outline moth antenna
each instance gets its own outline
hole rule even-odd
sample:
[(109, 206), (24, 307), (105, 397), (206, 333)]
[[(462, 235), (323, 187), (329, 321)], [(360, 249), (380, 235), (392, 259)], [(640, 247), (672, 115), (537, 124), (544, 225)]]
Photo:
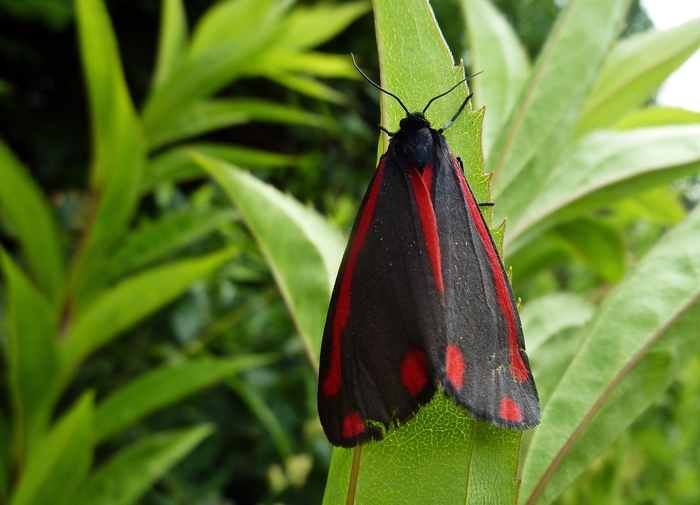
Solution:
[(410, 115), (410, 112), (400, 99), (394, 94), (384, 89), (369, 78), (360, 68), (357, 64), (354, 57), (354, 53), (351, 53), (352, 62), (354, 66), (364, 79), (376, 88), (382, 92), (394, 98), (399, 104), (403, 108), (407, 115)]
[(379, 129), (386, 133), (389, 137), (393, 137), (396, 133), (397, 132), (392, 132), (388, 130), (388, 129), (381, 125), (378, 125)]
[(463, 102), (459, 109), (449, 121), (438, 130), (439, 134), (443, 132), (452, 125), (457, 118), (462, 112), (466, 106), (468, 102), (473, 95), (473, 93), (470, 93)]
[[(425, 114), (430, 105), (436, 100), (448, 94), (458, 87), (458, 86), (472, 78), (482, 73), (482, 71), (468, 76), (457, 83), (447, 91), (440, 94), (436, 96), (429, 100), (429, 101), (424, 108), (422, 112)], [(456, 115), (453, 119), (456, 119)], [(460, 111), (461, 113), (461, 108)]]

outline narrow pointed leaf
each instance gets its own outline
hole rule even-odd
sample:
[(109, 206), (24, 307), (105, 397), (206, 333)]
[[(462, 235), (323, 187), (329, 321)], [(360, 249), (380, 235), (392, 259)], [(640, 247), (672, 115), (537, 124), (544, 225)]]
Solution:
[(558, 222), (600, 207), (639, 191), (670, 182), (682, 176), (697, 173), (700, 160), (700, 125), (682, 125), (619, 131), (598, 131), (581, 138), (562, 159), (537, 197), (532, 200), (528, 209), (511, 224), (507, 238), (514, 242), (506, 245), (510, 252), (517, 250), (543, 230)]
[(471, 85), (474, 89), (473, 104), (478, 108), (484, 103), (488, 109), (484, 119), (483, 146), (487, 158), (491, 147), (512, 110), (530, 71), (529, 58), (516, 33), (501, 13), (496, 10), (489, 0), (461, 0), (462, 8), (465, 15), (469, 41), (469, 52), (471, 59), (471, 68), (473, 72), (483, 72), (472, 81)]
[(201, 142), (172, 148), (158, 155), (149, 163), (147, 172), (142, 185), (142, 192), (145, 193), (153, 189), (157, 184), (169, 182), (175, 183), (205, 177), (204, 173), (198, 164), (194, 162), (189, 154), (192, 149), (205, 154), (219, 158), (235, 165), (242, 166), (252, 169), (259, 168), (276, 168), (296, 165), (300, 162), (301, 158), (297, 156), (278, 153), (234, 145)]
[(306, 95), (312, 97), (340, 104), (344, 104), (346, 100), (345, 95), (326, 85), (312, 77), (302, 75), (294, 73), (277, 71), (268, 71), (265, 75), (270, 79), (277, 82), (282, 85)]
[(540, 53), (529, 80), (524, 87), (519, 106), (515, 109), (494, 145), (488, 161), (487, 171), (494, 171), (493, 184), (494, 212), (499, 220), (507, 216), (509, 220), (519, 215), (539, 191), (569, 141), (591, 87), (594, 83), (604, 59), (617, 34), (627, 8), (628, 0), (573, 0), (566, 4)]
[(187, 44), (187, 22), (185, 9), (182, 0), (161, 0), (161, 20), (157, 53), (152, 87), (157, 88), (170, 77), (182, 62), (185, 56)]
[(700, 18), (674, 28), (662, 31), (649, 31), (624, 40), (618, 43), (607, 58), (584, 109), (577, 127), (577, 135), (594, 129), (610, 126), (627, 112), (647, 100), (659, 87), (668, 76), (685, 62), (700, 46)]
[(235, 376), (227, 379), (226, 384), (235, 392), (258, 419), (270, 435), (275, 446), (282, 461), (287, 461), (293, 454), (291, 441), (285, 432), (280, 421), (273, 411), (266, 403), (264, 398), (250, 387), (240, 378)]
[(581, 326), (592, 318), (596, 307), (589, 301), (579, 295), (561, 292), (547, 295), (536, 299), (523, 305), (520, 315), (524, 333), (528, 335), (528, 354), (533, 362), (537, 361), (537, 349), (552, 336), (564, 329)]
[(273, 187), (222, 161), (193, 152), (192, 156), (221, 186), (235, 204), (255, 238), (274, 276), (295, 321), (312, 363), (317, 366), (326, 313), (332, 287), (342, 255), (343, 240), (339, 233), (325, 220), (312, 209), (302, 205), (291, 197), (281, 193)]
[(291, 2), (276, 2), (272, 0), (225, 0), (214, 5), (201, 17), (194, 30), (188, 56), (190, 60), (195, 59), (213, 50), (230, 41), (237, 41), (250, 36), (257, 30), (264, 30), (276, 23), (281, 16), (288, 8)]
[(80, 306), (103, 287), (102, 273), (109, 254), (122, 238), (138, 201), (141, 175), (145, 164), (145, 145), (140, 123), (129, 95), (122, 71), (117, 44), (107, 12), (102, 0), (75, 0), (81, 53), (87, 85), (91, 115), (93, 146), (93, 159), (91, 173), (91, 189), (98, 208), (72, 273), (71, 290), (76, 292), (76, 304)]
[(64, 338), (64, 343), (60, 350), (63, 380), (66, 380), (85, 357), (125, 330), (182, 294), (193, 282), (206, 277), (237, 253), (237, 248), (230, 248), (219, 252), (192, 259), (181, 260), (172, 264), (153, 268), (133, 276), (107, 290), (82, 312), (75, 316)]
[(278, 47), (288, 50), (298, 50), (312, 48), (329, 41), (344, 29), (357, 18), (370, 10), (371, 4), (365, 0), (339, 4), (318, 4), (311, 6), (300, 6), (294, 9), (282, 24), (281, 30), (282, 36), (277, 42)]
[(241, 371), (270, 363), (272, 358), (268, 355), (248, 355), (225, 359), (202, 358), (188, 361), (170, 366), (163, 366), (139, 376), (98, 404), (95, 411), (95, 439), (97, 443), (111, 437), (144, 417), (181, 399), (203, 388), (211, 385)]
[(621, 130), (657, 126), (688, 124), (693, 124), (700, 123), (700, 113), (680, 108), (664, 107), (646, 107), (631, 112), (622, 118), (613, 125), (614, 129)]
[(9, 424), (9, 419), (7, 419), (4, 412), (0, 410), (0, 503), (7, 503), (10, 486), (9, 477), (10, 477), (11, 459), (11, 432)]
[(92, 473), (73, 501), (71, 505), (130, 505), (138, 502), (139, 498), (177, 463), (193, 450), (202, 440), (212, 433), (213, 429), (210, 425), (200, 425), (191, 428), (152, 435), (143, 438), (136, 444), (123, 450)]
[(54, 306), (59, 303), (65, 281), (65, 268), (59, 230), (51, 209), (40, 189), (32, 179), (27, 171), (19, 162), (4, 143), (0, 142), (0, 212), (10, 226), (10, 230), (21, 245), (23, 254), (34, 278)]
[(251, 99), (218, 99), (198, 101), (183, 111), (173, 122), (161, 125), (160, 129), (150, 131), (149, 143), (151, 148), (209, 132), (213, 130), (256, 121), (260, 121), (319, 127), (325, 127), (329, 125), (329, 121), (322, 117), (299, 108), (268, 101)]
[(253, 75), (258, 74), (264, 75), (269, 72), (274, 73), (284, 72), (289, 73), (301, 73), (321, 77), (340, 77), (354, 79), (360, 78), (357, 71), (348, 60), (347, 55), (338, 55), (309, 51), (302, 53), (289, 52), (288, 50), (267, 52), (249, 66), (247, 72)]
[(267, 48), (280, 35), (276, 29), (278, 18), (286, 11), (285, 2), (275, 4), (269, 0), (236, 0), (218, 3), (206, 13), (195, 28), (187, 57), (161, 86), (153, 91), (146, 101), (143, 113), (144, 130), (150, 144), (154, 144), (152, 137), (171, 123), (178, 120), (181, 114), (197, 101), (218, 91), (243, 73), (246, 64)]
[(700, 210), (696, 210), (661, 240), (608, 296), (585, 331), (581, 347), (544, 406), (542, 424), (535, 433), (525, 460), (521, 498), (523, 503), (549, 503), (649, 405), (667, 387), (675, 372), (700, 348), (696, 330), (700, 316), (700, 234)]
[(235, 218), (235, 213), (230, 210), (210, 209), (194, 209), (168, 215), (154, 222), (147, 222), (143, 224), (130, 234), (122, 247), (117, 250), (112, 259), (108, 268), (107, 275), (110, 280), (117, 280), (129, 273), (142, 268), (175, 252), (191, 244), (208, 235)]
[(578, 218), (562, 224), (552, 230), (567, 246), (572, 256), (594, 270), (602, 279), (611, 284), (619, 282), (625, 273), (626, 264), (625, 251), (622, 239), (617, 229), (599, 220), (587, 218)]
[(0, 262), (5, 291), (7, 343), (4, 347), (13, 417), (12, 451), (18, 463), (23, 461), (27, 451), (34, 448), (47, 429), (57, 391), (58, 361), (55, 337), (56, 325), (55, 313), (46, 297), (19, 268), (4, 250), (0, 247)]
[(85, 393), (63, 417), (58, 420), (52, 429), (44, 438), (29, 454), (14, 495), (10, 505), (64, 505), (73, 504), (72, 498), (75, 491), (88, 473), (92, 460), (93, 439), (92, 434), (93, 412), (92, 408), (93, 393)]

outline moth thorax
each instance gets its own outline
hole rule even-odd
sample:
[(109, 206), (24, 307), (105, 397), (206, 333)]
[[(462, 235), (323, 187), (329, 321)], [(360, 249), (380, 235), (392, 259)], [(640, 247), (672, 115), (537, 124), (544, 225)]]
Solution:
[(435, 146), (433, 135), (429, 127), (423, 127), (415, 130), (402, 130), (397, 137), (397, 149), (407, 164), (414, 167), (420, 171), (433, 161)]

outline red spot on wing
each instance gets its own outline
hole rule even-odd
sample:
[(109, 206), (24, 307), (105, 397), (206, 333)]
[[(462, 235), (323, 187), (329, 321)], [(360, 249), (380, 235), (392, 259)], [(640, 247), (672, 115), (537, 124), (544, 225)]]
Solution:
[(400, 368), (400, 377), (402, 383), (412, 396), (415, 396), (423, 390), (429, 379), (425, 358), (423, 354), (420, 350), (416, 349), (406, 355)]
[(522, 421), (522, 414), (518, 406), (513, 399), (505, 397), (501, 400), (499, 416), (505, 420), (514, 422), (518, 422)]
[(352, 412), (346, 416), (343, 420), (342, 431), (342, 438), (350, 438), (364, 432), (365, 428), (358, 412)]
[(366, 235), (370, 227), (382, 179), (382, 175), (386, 158), (382, 158), (380, 162), (365, 204), (362, 213), (359, 224), (354, 235), (348, 254), (339, 288), (339, 292), (334, 315), (332, 330), (332, 341), (330, 355), (330, 365), (328, 374), (324, 380), (322, 388), (324, 395), (330, 397), (338, 395), (341, 385), (341, 345), (340, 338), (350, 313), (350, 301), (352, 277), (359, 253), (364, 243)]
[(425, 167), (422, 175), (413, 167), (409, 167), (409, 178), (412, 184), (413, 189), (422, 229), (425, 242), (432, 269), (434, 279), (436, 286), (442, 294), (444, 289), (441, 266), (441, 257), (436, 218), (430, 194), (430, 186), (432, 185), (433, 165), (431, 164)]
[(462, 187), (463, 193), (467, 203), (469, 212), (476, 226), (490, 261), (496, 288), (498, 302), (506, 319), (508, 327), (508, 339), (511, 371), (516, 381), (525, 382), (529, 376), (529, 372), (519, 352), (517, 340), (517, 332), (514, 308), (511, 303), (506, 277), (498, 255), (492, 242), (491, 237), (477, 203), (455, 158), (453, 156), (453, 167), (456, 171)]
[(448, 380), (458, 389), (461, 389), (463, 382), (465, 367), (465, 363), (461, 351), (456, 345), (451, 344), (447, 346), (446, 359), (446, 371)]

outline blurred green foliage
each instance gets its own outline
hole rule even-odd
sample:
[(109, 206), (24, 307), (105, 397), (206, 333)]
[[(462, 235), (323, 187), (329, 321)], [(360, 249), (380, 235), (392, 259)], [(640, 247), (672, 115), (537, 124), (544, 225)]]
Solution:
[[(347, 232), (376, 158), (378, 94), (358, 78), (346, 55), (353, 50), (369, 70), (377, 65), (370, 4), (258, 0), (133, 2), (1, 0), (0, 29), (0, 134), (7, 144), (0, 145), (0, 343), (0, 504), (48, 503), (109, 504), (318, 503), (343, 493), (342, 456), (333, 454), (336, 471), (325, 485), (332, 454), (315, 415), (315, 364), (327, 298), (344, 242), (337, 228)], [(521, 503), (542, 493), (539, 503), (697, 503), (699, 362), (691, 342), (697, 286), (688, 283), (693, 266), (682, 245), (697, 239), (697, 212), (687, 215), (697, 200), (698, 115), (682, 111), (645, 106), (662, 80), (698, 47), (697, 24), (634, 37), (650, 25), (637, 2), (588, 2), (601, 12), (614, 5), (607, 23), (591, 24), (601, 38), (626, 40), (585, 53), (582, 39), (551, 47), (554, 57), (537, 59), (559, 14), (577, 2), (501, 0), (485, 6), (484, 0), (439, 0), (432, 3), (450, 48), (483, 76), (473, 81), (476, 108), (487, 102), (484, 129), (487, 171), (497, 170), (494, 186), (497, 218), (509, 217), (504, 246), (516, 293), (524, 299), (523, 321), (546, 416), (542, 427), (523, 439)], [(415, 99), (454, 78), (450, 67), (415, 83), (401, 78), (402, 58), (380, 20), (382, 76), (398, 94)], [(471, 163), (470, 182), (486, 192), (475, 136), (483, 116), (473, 114), (449, 131), (452, 148)], [(611, 372), (617, 382), (600, 379), (608, 404), (581, 408), (583, 423), (558, 411), (555, 403), (573, 408), (594, 389), (595, 375)], [(550, 475), (540, 478), (559, 446), (554, 435), (571, 421), (575, 436)], [(377, 451), (364, 464), (392, 472), (392, 457)], [(386, 18), (397, 24), (423, 7), (411, 3)], [(687, 303), (669, 318), (664, 304), (683, 299)], [(658, 309), (659, 319), (633, 331), (646, 314)], [(402, 41), (409, 46), (415, 35), (403, 24)], [(377, 2), (376, 12), (391, 13), (391, 2)], [(420, 27), (436, 41), (440, 35), (428, 23)], [(556, 90), (538, 98), (543, 81)], [(421, 455), (408, 454), (402, 464), (416, 464)], [(606, 356), (618, 353), (621, 365), (606, 362)], [(517, 121), (535, 125), (523, 134)], [(254, 169), (255, 178), (233, 166)], [(543, 186), (527, 186), (539, 176)], [(304, 205), (308, 201), (330, 219)]]

